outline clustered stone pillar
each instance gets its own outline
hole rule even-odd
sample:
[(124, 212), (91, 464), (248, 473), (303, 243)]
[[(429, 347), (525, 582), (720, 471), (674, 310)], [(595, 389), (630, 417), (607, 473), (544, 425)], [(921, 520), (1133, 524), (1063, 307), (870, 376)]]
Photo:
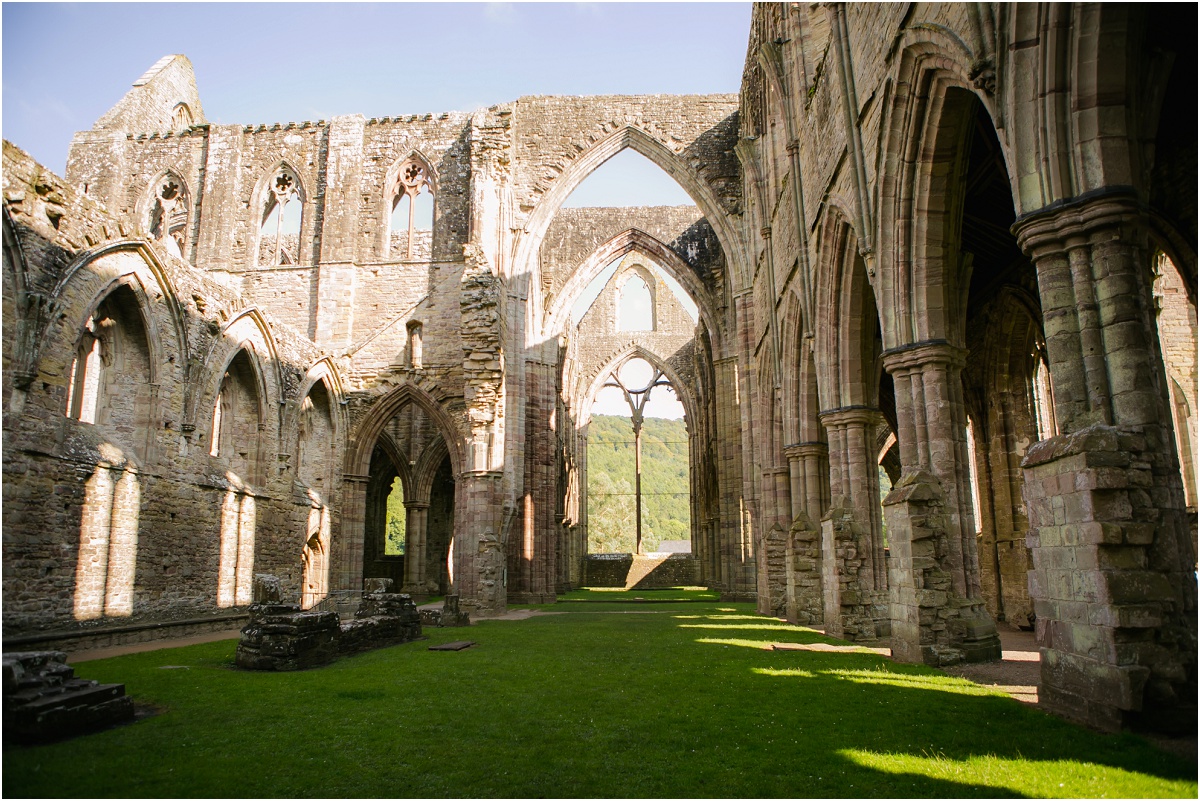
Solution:
[(828, 505), (828, 446), (821, 442), (810, 442), (786, 447), (784, 453), (788, 460), (791, 485), (791, 501), (792, 521), (789, 528), (788, 603), (786, 614), (789, 621), (805, 625), (824, 625), (825, 617), (822, 577), (821, 529), (817, 522)]
[(401, 592), (416, 595), (423, 595), (431, 590), (426, 584), (427, 539), (429, 505), (428, 501), (422, 502), (405, 500), (404, 505), (406, 512), (406, 541), (404, 571), (404, 586)]
[(1151, 255), (1142, 214), (1133, 199), (1113, 194), (1023, 218), (1015, 227), (1021, 245), (1037, 266), (1058, 435), (1031, 447), (1023, 463), (1030, 528), (1027, 541), (1034, 555), (1030, 583), (1042, 656), (1041, 699), (1049, 708), (1105, 729), (1143, 726), (1166, 729), (1194, 727), (1196, 716), (1196, 605), (1195, 554), (1191, 545), (1151, 296)]
[[(826, 619), (841, 636), (851, 640), (872, 641), (887, 633), (889, 626), (886, 563), (883, 541), (877, 465), (874, 456), (875, 431), (883, 419), (878, 410), (866, 407), (847, 407), (823, 412), (819, 416), (829, 438), (829, 477), (832, 500), (822, 522), (826, 574), (831, 577), (836, 573), (836, 587), (830, 586), (839, 607), (836, 611), (826, 606)], [(827, 577), (827, 585), (834, 583)]]
[(342, 536), (333, 539), (333, 564), (339, 566), (332, 589), (338, 591), (354, 591), (360, 589), (363, 575), (364, 545), (366, 522), (367, 492), (369, 477), (344, 473), (342, 492)]
[(979, 661), (1000, 658), (1000, 645), (994, 622), (986, 612), (981, 594), (970, 493), (961, 371), (966, 353), (944, 341), (932, 341), (900, 347), (884, 353), (884, 364), (894, 380), (900, 453), (904, 473), (884, 502), (890, 542), (890, 587), (893, 656), (899, 660), (945, 665), (962, 660)]

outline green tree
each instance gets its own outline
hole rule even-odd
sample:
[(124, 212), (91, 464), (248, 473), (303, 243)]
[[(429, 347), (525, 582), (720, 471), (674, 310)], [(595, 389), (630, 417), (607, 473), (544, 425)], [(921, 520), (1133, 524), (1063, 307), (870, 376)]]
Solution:
[(395, 477), (387, 501), (385, 555), (403, 555), (405, 551), (406, 525), (406, 511), (403, 504), (404, 500), (402, 484), (399, 477)]

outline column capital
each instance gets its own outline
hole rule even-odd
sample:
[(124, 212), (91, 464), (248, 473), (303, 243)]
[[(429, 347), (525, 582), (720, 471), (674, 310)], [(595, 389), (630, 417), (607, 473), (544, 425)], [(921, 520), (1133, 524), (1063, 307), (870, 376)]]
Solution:
[(883, 421), (883, 415), (877, 408), (861, 405), (842, 407), (818, 412), (818, 418), (827, 428), (833, 426), (847, 426), (856, 424), (865, 425), (877, 425)]
[(820, 441), (814, 441), (787, 445), (783, 450), (784, 454), (788, 459), (812, 457), (825, 458), (828, 454), (828, 444)]
[(1094, 191), (1066, 201), (1058, 201), (1038, 210), (1020, 216), (1011, 228), (1022, 250), (1035, 260), (1045, 255), (1088, 245), (1097, 234), (1106, 234), (1106, 238), (1112, 238), (1113, 229), (1118, 229), (1117, 238), (1126, 238), (1121, 229), (1145, 226), (1145, 206), (1139, 202), (1130, 187), (1113, 187)]
[(968, 351), (953, 345), (947, 341), (939, 339), (913, 343), (890, 349), (882, 354), (884, 367), (890, 373), (914, 371), (927, 365), (941, 363), (961, 369), (965, 364)]
[(345, 473), (342, 475), (343, 482), (367, 484), (370, 479), (370, 475), (360, 475)]

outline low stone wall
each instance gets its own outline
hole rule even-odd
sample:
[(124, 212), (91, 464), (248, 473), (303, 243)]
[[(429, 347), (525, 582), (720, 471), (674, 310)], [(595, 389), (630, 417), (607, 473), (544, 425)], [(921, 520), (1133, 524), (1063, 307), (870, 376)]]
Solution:
[(297, 670), (327, 664), (342, 655), (413, 641), (421, 636), (421, 617), (410, 595), (388, 592), (392, 585), (391, 579), (368, 579), (368, 593), (364, 595), (352, 620), (342, 623), (334, 611), (302, 611), (299, 606), (279, 603), (280, 585), (275, 576), (257, 575), (254, 584), (255, 603), (250, 607), (250, 621), (242, 631), (234, 660), (239, 668), (252, 670)]
[(594, 554), (586, 556), (585, 565), (585, 587), (621, 587), (629, 589), (662, 589), (680, 586), (698, 586), (700, 579), (700, 564), (693, 554), (673, 554), (661, 556), (636, 556), (632, 554)]
[(83, 651), (151, 641), (195, 636), (208, 633), (232, 630), (243, 626), (250, 620), (247, 611), (208, 617), (138, 623), (113, 626), (105, 625), (74, 631), (49, 631), (3, 639), (4, 651), (63, 650), (73, 653)]

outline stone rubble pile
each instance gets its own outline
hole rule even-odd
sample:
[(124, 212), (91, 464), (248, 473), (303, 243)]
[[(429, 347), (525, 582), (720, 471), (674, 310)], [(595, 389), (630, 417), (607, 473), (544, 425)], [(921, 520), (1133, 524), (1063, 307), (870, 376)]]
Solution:
[(58, 651), (16, 652), (3, 654), (3, 722), (5, 739), (25, 743), (44, 742), (63, 739), (132, 720), (134, 716), (133, 700), (126, 695), (123, 684), (105, 684), (75, 677), (73, 668), (66, 664), (66, 654)]

